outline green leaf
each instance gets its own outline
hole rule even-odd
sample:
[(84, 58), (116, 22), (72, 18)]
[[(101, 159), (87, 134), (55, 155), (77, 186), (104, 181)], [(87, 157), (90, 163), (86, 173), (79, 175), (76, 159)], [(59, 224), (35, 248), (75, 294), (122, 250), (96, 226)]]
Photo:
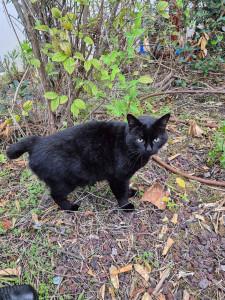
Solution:
[(126, 82), (126, 79), (124, 75), (119, 73), (118, 76), (120, 80), (124, 83)]
[(24, 116), (28, 116), (28, 112), (24, 110), (22, 112), (23, 117)]
[(92, 87), (89, 85), (91, 84), (85, 83), (83, 85), (84, 90), (89, 94), (91, 95), (92, 93)]
[(100, 61), (96, 59), (92, 58), (94, 59), (91, 59), (90, 61), (96, 69), (100, 69), (101, 67)]
[(83, 39), (85, 43), (89, 44), (89, 45), (94, 43), (92, 39), (89, 37), (87, 36)]
[(51, 9), (52, 13), (55, 18), (61, 18), (62, 15), (59, 9), (54, 7), (54, 8)]
[(61, 42), (60, 45), (61, 50), (63, 50), (66, 54), (68, 56), (72, 55), (71, 54), (71, 44), (67, 41), (63, 41), (65, 42)]
[(58, 97), (58, 94), (56, 92), (50, 91), (51, 92), (46, 92), (44, 95), (45, 98), (50, 99), (54, 99)]
[(176, 0), (177, 2), (177, 6), (179, 7), (183, 7), (183, 5), (182, 0)]
[(85, 61), (84, 63), (84, 67), (86, 71), (89, 71), (91, 67), (91, 61)]
[(39, 25), (35, 26), (36, 31), (37, 30), (44, 31), (48, 31), (49, 30), (48, 26), (44, 25)]
[(77, 117), (79, 113), (79, 108), (76, 108), (78, 107), (74, 104), (76, 103), (72, 103), (71, 107), (71, 111), (75, 117)]
[(168, 19), (169, 19), (169, 15), (165, 10), (162, 14), (162, 17)]
[(23, 108), (26, 110), (31, 110), (31, 109), (33, 102), (30, 100), (26, 101), (23, 105)]
[(101, 58), (104, 63), (110, 66), (111, 62), (110, 58), (104, 55), (101, 55)]
[(82, 54), (78, 52), (75, 52), (73, 57), (76, 58), (81, 59), (79, 60), (85, 61), (85, 60)]
[(73, 103), (75, 104), (77, 108), (82, 109), (86, 109), (86, 107), (84, 101), (80, 99), (75, 99)]
[(63, 95), (59, 97), (60, 101), (60, 104), (63, 104), (67, 102), (68, 101), (68, 97), (65, 95)]
[(165, 10), (168, 6), (168, 2), (164, 1), (160, 1), (157, 6), (157, 9), (159, 13), (160, 13)]
[(134, 76), (139, 74), (139, 71), (134, 71), (133, 74)]
[(144, 83), (152, 83), (153, 81), (151, 77), (150, 79), (150, 77), (145, 75), (145, 76), (140, 77), (138, 80), (139, 82)]
[(18, 123), (20, 121), (20, 117), (18, 115), (14, 115), (14, 117)]
[(53, 61), (60, 62), (64, 61), (67, 57), (67, 55), (65, 53), (61, 52), (57, 52), (57, 54), (56, 52), (52, 58)]
[(71, 58), (67, 58), (63, 63), (65, 70), (70, 74), (74, 73), (73, 72), (75, 67), (74, 68), (75, 63), (74, 59), (70, 57)]
[(51, 100), (51, 108), (53, 112), (59, 105), (59, 97), (56, 98)]
[(138, 28), (140, 25), (141, 21), (141, 17), (140, 17), (136, 19), (135, 24), (135, 28)]
[(40, 67), (40, 60), (37, 59), (33, 57), (30, 59), (31, 64), (36, 67)]
[(98, 90), (97, 86), (93, 86), (92, 89), (93, 96), (94, 94), (96, 96), (98, 92)]

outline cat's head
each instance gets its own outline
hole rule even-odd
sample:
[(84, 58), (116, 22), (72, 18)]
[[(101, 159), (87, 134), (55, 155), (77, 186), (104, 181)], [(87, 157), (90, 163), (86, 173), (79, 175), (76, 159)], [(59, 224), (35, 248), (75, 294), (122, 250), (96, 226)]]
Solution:
[(128, 147), (131, 152), (142, 155), (147, 156), (151, 155), (156, 154), (161, 147), (165, 144), (168, 139), (168, 136), (166, 132), (166, 126), (171, 114), (167, 114), (158, 119), (151, 117), (145, 116), (141, 116), (137, 118), (130, 114), (128, 114), (127, 117), (128, 125), (129, 129), (126, 138), (126, 142)]

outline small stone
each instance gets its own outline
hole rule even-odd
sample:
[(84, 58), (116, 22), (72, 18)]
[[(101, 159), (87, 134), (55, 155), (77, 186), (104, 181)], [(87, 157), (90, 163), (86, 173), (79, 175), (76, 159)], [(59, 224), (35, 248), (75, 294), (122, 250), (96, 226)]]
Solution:
[(207, 178), (209, 178), (211, 176), (210, 172), (206, 172), (205, 174), (204, 172), (204, 177)]
[(112, 248), (112, 255), (118, 255), (118, 252), (116, 248)]
[(177, 255), (175, 255), (174, 258), (175, 262), (180, 262), (181, 260), (179, 256)]
[(168, 300), (174, 300), (174, 296), (172, 294), (168, 294), (167, 297)]
[(199, 283), (199, 287), (203, 289), (206, 289), (209, 285), (209, 281), (206, 279), (202, 279)]
[(208, 274), (207, 277), (209, 280), (213, 280), (214, 276), (212, 274)]

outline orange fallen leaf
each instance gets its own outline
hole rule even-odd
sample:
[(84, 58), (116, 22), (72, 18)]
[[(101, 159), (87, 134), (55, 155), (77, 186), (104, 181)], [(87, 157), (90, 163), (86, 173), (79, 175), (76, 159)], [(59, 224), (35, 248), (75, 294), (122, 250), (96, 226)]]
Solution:
[(8, 220), (3, 220), (1, 221), (2, 225), (2, 228), (5, 230), (10, 229), (12, 226), (12, 222)]
[(91, 276), (94, 277), (94, 276), (93, 272), (90, 268), (87, 273)]
[(173, 239), (169, 237), (164, 247), (162, 255), (166, 255), (168, 251), (174, 242), (174, 240)]
[(148, 282), (149, 280), (149, 273), (147, 269), (141, 265), (139, 264), (134, 264), (134, 268), (136, 271), (137, 272)]
[(167, 194), (164, 188), (160, 183), (156, 183), (147, 190), (142, 197), (142, 201), (146, 201), (150, 202), (156, 206), (160, 209), (163, 210), (166, 208), (167, 204), (167, 202), (166, 201), (162, 201), (163, 197), (169, 198), (165, 196), (168, 195), (168, 191)]
[(86, 210), (88, 211), (85, 211), (85, 215), (88, 216), (94, 216), (94, 213), (90, 211)]
[(166, 299), (165, 295), (161, 294), (158, 296), (158, 300), (166, 300)]
[(127, 265), (119, 269), (117, 269), (111, 272), (111, 275), (117, 275), (122, 273), (127, 272), (132, 270), (132, 264), (128, 264), (130, 265)]
[(36, 213), (32, 213), (32, 218), (35, 223), (38, 223), (38, 217)]

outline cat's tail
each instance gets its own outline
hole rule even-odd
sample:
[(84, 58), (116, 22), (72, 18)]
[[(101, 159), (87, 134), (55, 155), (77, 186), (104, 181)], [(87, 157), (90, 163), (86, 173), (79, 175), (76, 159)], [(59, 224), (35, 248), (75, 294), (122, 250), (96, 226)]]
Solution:
[(13, 159), (19, 158), (23, 153), (28, 152), (31, 150), (37, 141), (38, 139), (39, 141), (40, 137), (36, 135), (31, 135), (33, 136), (29, 136), (18, 142), (12, 145), (7, 148), (6, 153), (8, 157), (8, 158)]

